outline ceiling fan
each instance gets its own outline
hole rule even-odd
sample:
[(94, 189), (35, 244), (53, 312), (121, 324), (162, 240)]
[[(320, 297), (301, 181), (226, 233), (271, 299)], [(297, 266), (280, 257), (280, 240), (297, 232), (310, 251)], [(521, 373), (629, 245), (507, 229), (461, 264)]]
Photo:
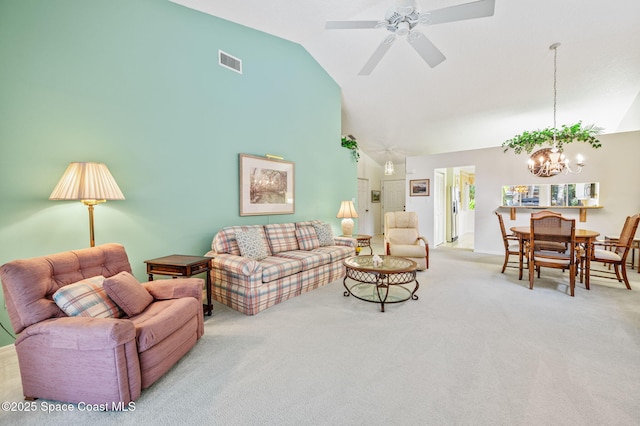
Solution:
[(377, 48), (361, 70), (358, 75), (369, 75), (377, 65), (395, 40), (397, 36), (406, 36), (409, 43), (431, 68), (435, 67), (446, 59), (440, 50), (422, 33), (414, 28), (419, 24), (432, 25), (491, 16), (494, 14), (495, 0), (480, 0), (421, 13), (416, 9), (414, 1), (410, 0), (389, 9), (386, 14), (384, 20), (378, 21), (326, 21), (325, 29), (361, 29), (386, 28), (390, 33)]

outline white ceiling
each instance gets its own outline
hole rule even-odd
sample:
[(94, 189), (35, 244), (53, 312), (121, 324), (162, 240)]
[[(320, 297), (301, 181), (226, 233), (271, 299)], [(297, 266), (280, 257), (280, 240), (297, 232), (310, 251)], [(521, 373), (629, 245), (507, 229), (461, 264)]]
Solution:
[[(548, 47), (558, 41), (557, 124), (593, 123), (605, 129), (605, 133), (640, 130), (640, 0), (496, 0), (494, 17), (418, 27), (448, 59), (431, 69), (405, 40), (398, 39), (369, 76), (356, 75), (387, 34), (386, 29), (325, 30), (326, 20), (381, 20), (395, 0), (239, 0), (227, 1), (205, 0), (170, 0), (179, 4), (301, 44), (342, 88), (342, 133), (356, 136), (363, 151), (381, 164), (391, 157), (395, 161), (403, 161), (405, 157), (496, 146), (522, 131), (547, 127), (553, 125), (553, 51)], [(423, 12), (463, 3), (471, 0), (419, 0), (416, 7)]]

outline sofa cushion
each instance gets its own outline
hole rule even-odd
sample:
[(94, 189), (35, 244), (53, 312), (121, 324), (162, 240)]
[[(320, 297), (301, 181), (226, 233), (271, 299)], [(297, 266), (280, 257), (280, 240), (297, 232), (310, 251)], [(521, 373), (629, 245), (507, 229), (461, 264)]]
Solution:
[(316, 232), (314, 226), (303, 226), (295, 228), (295, 232), (298, 244), (301, 250), (312, 250), (321, 246)]
[(287, 258), (280, 256), (269, 256), (261, 261), (262, 267), (262, 281), (266, 283), (298, 273), (302, 270), (302, 262), (296, 259)]
[(330, 256), (331, 262), (335, 262), (340, 261), (347, 258), (355, 255), (355, 248), (350, 246), (324, 246), (313, 250), (313, 252), (323, 253)]
[(95, 276), (62, 287), (53, 294), (53, 299), (63, 312), (72, 317), (119, 318), (123, 316), (123, 312), (114, 301), (110, 299), (102, 285), (105, 279), (105, 276)]
[(314, 227), (319, 240), (320, 246), (331, 246), (335, 245), (335, 242), (333, 236), (331, 225), (326, 223), (314, 223), (313, 226)]
[(246, 230), (235, 230), (235, 236), (240, 252), (241, 256), (256, 260), (260, 260), (268, 256), (268, 251), (261, 233), (256, 229), (250, 229)]
[(302, 270), (304, 271), (318, 267), (327, 264), (331, 263), (331, 258), (330, 254), (314, 251), (297, 250), (293, 251), (289, 251), (280, 253), (277, 256), (300, 261), (302, 264)]
[(130, 317), (141, 313), (149, 304), (153, 302), (153, 297), (140, 283), (133, 275), (127, 272), (121, 272), (111, 277), (104, 280), (103, 286), (108, 296)]
[(280, 252), (292, 250), (298, 250), (298, 243), (296, 238), (295, 227), (295, 223), (286, 223), (284, 224), (273, 224), (265, 225), (265, 230), (272, 254), (276, 254)]

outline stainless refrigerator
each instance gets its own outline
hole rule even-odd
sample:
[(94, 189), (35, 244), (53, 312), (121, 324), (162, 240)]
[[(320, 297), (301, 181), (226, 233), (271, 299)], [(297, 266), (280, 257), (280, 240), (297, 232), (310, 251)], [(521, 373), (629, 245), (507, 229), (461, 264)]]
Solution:
[(460, 192), (458, 186), (449, 186), (447, 193), (447, 241), (452, 243), (458, 239), (459, 218), (460, 196)]

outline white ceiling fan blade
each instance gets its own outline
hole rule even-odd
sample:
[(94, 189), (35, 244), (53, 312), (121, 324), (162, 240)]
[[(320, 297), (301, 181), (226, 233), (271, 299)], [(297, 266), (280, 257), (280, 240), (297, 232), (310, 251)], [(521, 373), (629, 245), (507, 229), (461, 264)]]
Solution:
[(412, 31), (407, 39), (407, 40), (428, 65), (432, 68), (443, 62), (446, 58), (442, 53), (422, 32)]
[(325, 29), (370, 29), (374, 28), (378, 25), (379, 21), (327, 21), (325, 25)]
[(392, 35), (387, 36), (374, 52), (367, 62), (358, 74), (359, 75), (369, 75), (377, 65), (389, 49), (393, 43), (395, 39), (395, 34), (390, 34)]
[(484, 17), (493, 16), (495, 8), (495, 0), (480, 0), (478, 1), (447, 7), (427, 12), (421, 14), (421, 23), (429, 25), (472, 19)]

